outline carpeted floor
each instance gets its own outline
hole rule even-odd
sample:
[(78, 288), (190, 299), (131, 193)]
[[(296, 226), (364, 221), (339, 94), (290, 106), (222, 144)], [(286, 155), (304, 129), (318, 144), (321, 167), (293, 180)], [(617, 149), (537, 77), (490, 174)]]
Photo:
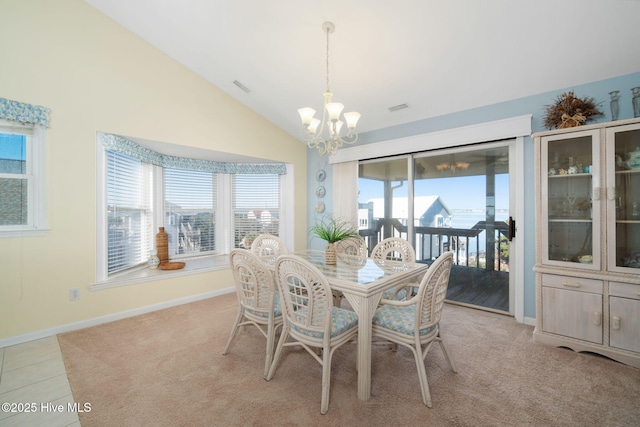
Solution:
[(598, 356), (542, 346), (532, 342), (532, 327), (522, 325), (507, 317), (450, 305), (445, 306), (441, 328), (458, 365), (458, 374), (450, 371), (439, 346), (434, 346), (427, 358), (426, 365), (433, 402), (432, 410), (422, 405), (414, 360), (410, 351), (402, 348), (393, 353), (385, 346), (374, 346), (372, 368), (372, 398), (366, 403), (356, 398), (355, 346), (349, 344), (337, 351), (333, 361), (329, 412), (320, 416), (321, 368), (304, 350), (287, 349), (273, 379), (269, 383), (262, 378), (265, 339), (251, 327), (237, 337), (229, 355), (221, 356), (237, 309), (235, 293), (214, 298), (60, 335), (59, 341), (75, 402), (91, 402), (91, 412), (79, 414), (82, 426), (330, 426), (640, 426), (640, 370)]

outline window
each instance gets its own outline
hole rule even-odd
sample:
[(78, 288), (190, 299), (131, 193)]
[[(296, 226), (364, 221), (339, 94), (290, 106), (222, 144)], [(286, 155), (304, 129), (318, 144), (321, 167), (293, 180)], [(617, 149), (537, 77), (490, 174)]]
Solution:
[(8, 121), (0, 120), (0, 237), (9, 237), (28, 234), (41, 235), (46, 227), (46, 205), (44, 159), (44, 130), (37, 126), (20, 124)]
[(107, 209), (107, 238), (108, 266), (107, 270), (109, 274), (124, 270), (146, 262), (152, 247), (153, 223), (152, 196), (153, 170), (152, 166), (130, 156), (112, 151), (107, 151), (107, 183), (106, 187)]
[[(268, 233), (280, 236), (281, 202), (281, 182), (287, 171), (287, 165), (276, 164), (220, 163), (202, 159), (174, 157), (162, 154), (115, 135), (98, 134), (97, 282), (104, 282), (142, 268), (146, 267), (150, 253), (155, 247), (155, 235), (160, 227), (164, 227), (169, 239), (169, 255), (170, 259), (199, 257), (228, 253), (232, 247), (242, 247), (242, 239), (251, 237), (252, 233)], [(207, 151), (204, 155), (211, 158), (211, 152)], [(157, 144), (163, 149), (168, 144)]]
[(169, 238), (169, 251), (170, 257), (188, 256), (198, 253), (212, 253), (216, 251), (215, 234), (216, 220), (215, 210), (216, 190), (216, 174), (209, 172), (195, 171), (179, 169), (164, 169), (164, 226)]
[(254, 238), (260, 234), (270, 234), (278, 236), (280, 228), (280, 193), (279, 174), (235, 174), (233, 178), (233, 207), (234, 247), (249, 247)]
[(23, 226), (28, 224), (28, 196), (30, 184), (32, 176), (27, 174), (26, 145), (26, 135), (1, 133), (0, 136), (0, 171), (3, 175), (0, 178), (0, 185), (2, 197), (0, 199), (0, 208), (2, 212), (2, 217), (0, 217), (0, 225), (7, 226)]

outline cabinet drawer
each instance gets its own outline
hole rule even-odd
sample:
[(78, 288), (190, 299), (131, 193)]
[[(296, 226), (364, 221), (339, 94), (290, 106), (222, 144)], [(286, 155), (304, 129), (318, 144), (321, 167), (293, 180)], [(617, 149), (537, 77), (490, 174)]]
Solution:
[(603, 281), (599, 280), (557, 275), (547, 274), (542, 274), (542, 286), (572, 290), (592, 293), (603, 294)]
[(623, 283), (617, 282), (610, 282), (610, 295), (619, 297), (635, 299), (640, 300), (640, 285), (636, 284)]

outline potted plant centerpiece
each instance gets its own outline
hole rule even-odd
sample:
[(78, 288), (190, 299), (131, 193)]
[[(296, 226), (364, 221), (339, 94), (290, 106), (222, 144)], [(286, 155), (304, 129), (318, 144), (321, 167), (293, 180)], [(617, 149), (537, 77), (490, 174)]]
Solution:
[(357, 226), (344, 218), (324, 217), (316, 222), (316, 224), (310, 229), (311, 234), (327, 242), (326, 253), (326, 264), (331, 265), (336, 265), (336, 255), (334, 243), (344, 239), (358, 237), (359, 235)]

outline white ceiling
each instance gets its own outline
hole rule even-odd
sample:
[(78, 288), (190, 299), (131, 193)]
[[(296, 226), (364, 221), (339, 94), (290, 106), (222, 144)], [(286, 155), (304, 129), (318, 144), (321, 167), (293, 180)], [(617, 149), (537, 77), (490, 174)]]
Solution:
[[(322, 29), (323, 21), (332, 21), (337, 28), (330, 38), (330, 79), (334, 100), (345, 103), (345, 111), (358, 110), (362, 115), (357, 130), (363, 132), (623, 75), (640, 71), (640, 0), (270, 0), (84, 0), (295, 137), (299, 137), (298, 107), (309, 106), (321, 111), (325, 80), (325, 35)], [(388, 107), (408, 103), (409, 109), (390, 112)], [(247, 94), (232, 83), (236, 80), (251, 90)]]

